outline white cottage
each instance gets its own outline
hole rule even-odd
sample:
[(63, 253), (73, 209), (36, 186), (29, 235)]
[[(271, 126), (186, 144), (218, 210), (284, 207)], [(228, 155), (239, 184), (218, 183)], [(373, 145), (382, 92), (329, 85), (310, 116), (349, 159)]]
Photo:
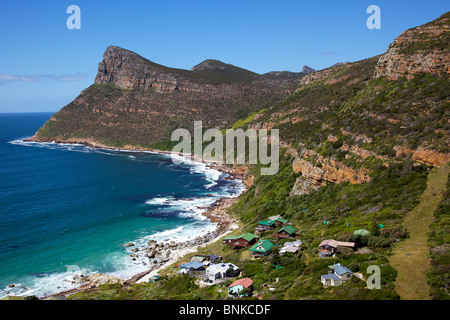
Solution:
[(328, 267), (332, 270), (332, 273), (326, 274), (321, 276), (321, 282), (322, 282), (324, 286), (337, 286), (341, 284), (346, 281), (350, 280), (352, 275), (353, 275), (353, 272), (344, 266), (338, 263)]
[[(207, 282), (208, 281), (214, 284), (216, 280), (219, 279), (229, 276), (233, 277), (237, 275), (239, 271), (239, 268), (235, 265), (231, 263), (222, 263), (218, 264), (212, 264), (208, 267), (206, 269)], [(228, 275), (227, 276), (227, 271), (231, 271), (232, 272)]]

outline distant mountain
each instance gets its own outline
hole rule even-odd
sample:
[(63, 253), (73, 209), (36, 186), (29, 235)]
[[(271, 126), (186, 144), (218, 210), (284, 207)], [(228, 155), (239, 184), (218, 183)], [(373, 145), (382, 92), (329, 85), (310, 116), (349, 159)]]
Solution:
[(263, 74), (262, 76), (268, 79), (285, 79), (300, 80), (305, 74), (301, 72), (297, 73), (296, 72), (284, 71), (274, 71)]
[[(33, 139), (41, 141), (55, 141), (76, 142), (117, 147), (152, 147), (169, 139), (172, 131), (177, 128), (192, 129), (194, 120), (202, 120), (204, 127), (225, 127), (242, 117), (278, 102), (288, 93), (297, 87), (302, 76), (301, 74), (290, 77), (268, 77), (216, 60), (206, 60), (189, 70), (170, 68), (150, 61), (131, 51), (115, 46), (109, 46), (105, 51), (93, 85), (83, 91), (76, 99), (53, 116), (36, 134)], [(162, 144), (155, 147), (163, 148)]]
[[(445, 187), (450, 159), (450, 71), (449, 50), (450, 12), (431, 22), (408, 30), (397, 37), (384, 54), (359, 61), (341, 64), (311, 73), (271, 72), (261, 75), (215, 60), (206, 60), (189, 71), (169, 68), (153, 63), (125, 49), (110, 47), (106, 51), (94, 84), (54, 116), (36, 134), (34, 140), (100, 142), (109, 146), (171, 148), (166, 142), (173, 128), (190, 126), (194, 120), (204, 120), (206, 127), (229, 128), (278, 129), (280, 138), (279, 169), (275, 175), (260, 175), (260, 165), (244, 165), (234, 169), (242, 173), (248, 188), (228, 210), (239, 219), (239, 229), (234, 233), (254, 232), (258, 222), (280, 214), (294, 228), (302, 244), (298, 253), (280, 256), (278, 249), (256, 260), (243, 249), (237, 250), (216, 243), (204, 250), (242, 267), (243, 276), (254, 280), (258, 299), (277, 300), (392, 300), (402, 298), (400, 290), (418, 293), (418, 288), (433, 299), (449, 299), (447, 290), (450, 250), (447, 239), (450, 227), (448, 220), (450, 183)], [(174, 268), (167, 268), (170, 281), (160, 281), (131, 290), (127, 287), (89, 290), (83, 293), (88, 299), (125, 297), (134, 299), (175, 299), (219, 299), (227, 297), (215, 294), (219, 286), (212, 290), (197, 285), (195, 277), (179, 277)], [(367, 283), (354, 275), (350, 281), (337, 287), (322, 286), (321, 279), (337, 261), (366, 278), (370, 275), (369, 266), (379, 266), (382, 273), (381, 289), (369, 290)], [(354, 242), (357, 249), (338, 248), (332, 257), (322, 260), (319, 244), (326, 239)], [(392, 253), (402, 248), (405, 238), (414, 244), (414, 252), (401, 252), (403, 269), (392, 263)], [(279, 227), (262, 232), (260, 236), (283, 245), (277, 234)], [(366, 237), (354, 232), (363, 228), (370, 232)], [(423, 239), (428, 232), (428, 243)]]
[(302, 72), (304, 74), (308, 74), (316, 71), (316, 70), (305, 65), (304, 67), (303, 65)]

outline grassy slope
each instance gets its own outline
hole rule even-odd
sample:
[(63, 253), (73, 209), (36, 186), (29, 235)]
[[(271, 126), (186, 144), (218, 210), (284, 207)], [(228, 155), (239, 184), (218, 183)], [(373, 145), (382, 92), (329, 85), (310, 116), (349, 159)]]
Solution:
[(433, 214), (441, 201), (445, 190), (448, 175), (450, 170), (450, 166), (434, 167), (428, 178), (427, 187), (421, 197), (418, 205), (410, 212), (405, 217), (403, 224), (410, 232), (411, 237), (397, 244), (390, 259), (392, 266), (398, 270), (398, 276), (395, 283), (396, 290), (402, 299), (413, 300), (421, 300), (429, 298), (429, 287), (426, 276), (429, 266), (429, 262), (427, 238), (429, 227), (434, 219)]
[(428, 275), (428, 282), (430, 286), (430, 298), (434, 300), (450, 300), (449, 288), (450, 284), (450, 202), (450, 172), (449, 175), (446, 188), (443, 199), (439, 205), (438, 209), (434, 213), (434, 220), (430, 227), (429, 237), (428, 241), (430, 249), (430, 255), (431, 263)]

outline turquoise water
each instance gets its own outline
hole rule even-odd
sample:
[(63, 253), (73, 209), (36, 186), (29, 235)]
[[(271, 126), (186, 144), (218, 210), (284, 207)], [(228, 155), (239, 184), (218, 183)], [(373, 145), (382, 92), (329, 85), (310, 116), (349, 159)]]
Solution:
[(71, 288), (70, 284), (66, 281), (68, 268), (79, 267), (85, 275), (90, 272), (110, 273), (125, 279), (148, 268), (130, 258), (123, 245), (131, 241), (163, 240), (168, 238), (184, 242), (216, 227), (201, 215), (204, 206), (212, 203), (219, 198), (235, 196), (242, 191), (242, 185), (226, 179), (224, 175), (201, 164), (186, 161), (178, 166), (174, 164), (169, 156), (142, 152), (129, 152), (90, 148), (82, 145), (66, 145), (46, 143), (27, 143), (22, 140), (32, 135), (52, 114), (46, 113), (33, 114), (0, 114), (0, 297), (7, 294), (36, 295), (41, 296)]

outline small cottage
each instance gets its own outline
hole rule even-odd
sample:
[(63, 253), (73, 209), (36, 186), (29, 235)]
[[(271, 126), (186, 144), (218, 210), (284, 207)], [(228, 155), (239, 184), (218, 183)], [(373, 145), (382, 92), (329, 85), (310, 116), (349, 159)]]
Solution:
[(205, 269), (205, 266), (200, 262), (196, 261), (192, 261), (185, 264), (181, 265), (180, 264), (180, 269), (179, 273), (181, 274), (185, 274), (196, 275), (204, 273)]
[(243, 278), (235, 281), (230, 285), (228, 287), (228, 292), (229, 296), (234, 297), (250, 296), (251, 294), (253, 281), (251, 279), (247, 278)]
[(273, 220), (266, 220), (262, 221), (259, 221), (257, 224), (256, 231), (264, 231), (271, 230), (273, 229), (275, 225), (275, 221)]
[(235, 235), (231, 235), (227, 236), (227, 237), (223, 239), (222, 243), (225, 244), (231, 245), (231, 243), (237, 239), (238, 239), (239, 236)]
[(334, 255), (339, 247), (342, 247), (355, 248), (355, 243), (353, 242), (346, 242), (338, 241), (331, 239), (326, 239), (328, 240), (324, 240), (319, 244), (320, 252), (320, 257), (323, 258), (329, 257)]
[(269, 240), (259, 240), (252, 248), (248, 249), (252, 252), (251, 254), (256, 257), (258, 257), (267, 256), (271, 251), (274, 246), (274, 244)]
[(288, 220), (280, 217), (280, 218), (275, 219), (275, 224), (278, 226), (284, 226), (288, 225)]
[(278, 239), (289, 238), (295, 238), (296, 236), (296, 228), (290, 225), (287, 225), (278, 231), (274, 236), (275, 237)]
[(244, 233), (238, 237), (233, 241), (229, 244), (234, 248), (239, 248), (248, 247), (254, 244), (258, 240), (258, 236), (255, 235), (251, 233)]
[(321, 276), (321, 282), (322, 282), (324, 286), (337, 286), (341, 284), (346, 281), (350, 280), (352, 275), (353, 275), (353, 272), (346, 267), (338, 263), (328, 267), (332, 270), (330, 273)]
[(219, 264), (211, 264), (206, 270), (207, 282), (214, 283), (218, 279), (224, 278), (227, 277), (235, 277), (239, 272), (239, 268), (235, 265), (231, 263), (221, 263)]

